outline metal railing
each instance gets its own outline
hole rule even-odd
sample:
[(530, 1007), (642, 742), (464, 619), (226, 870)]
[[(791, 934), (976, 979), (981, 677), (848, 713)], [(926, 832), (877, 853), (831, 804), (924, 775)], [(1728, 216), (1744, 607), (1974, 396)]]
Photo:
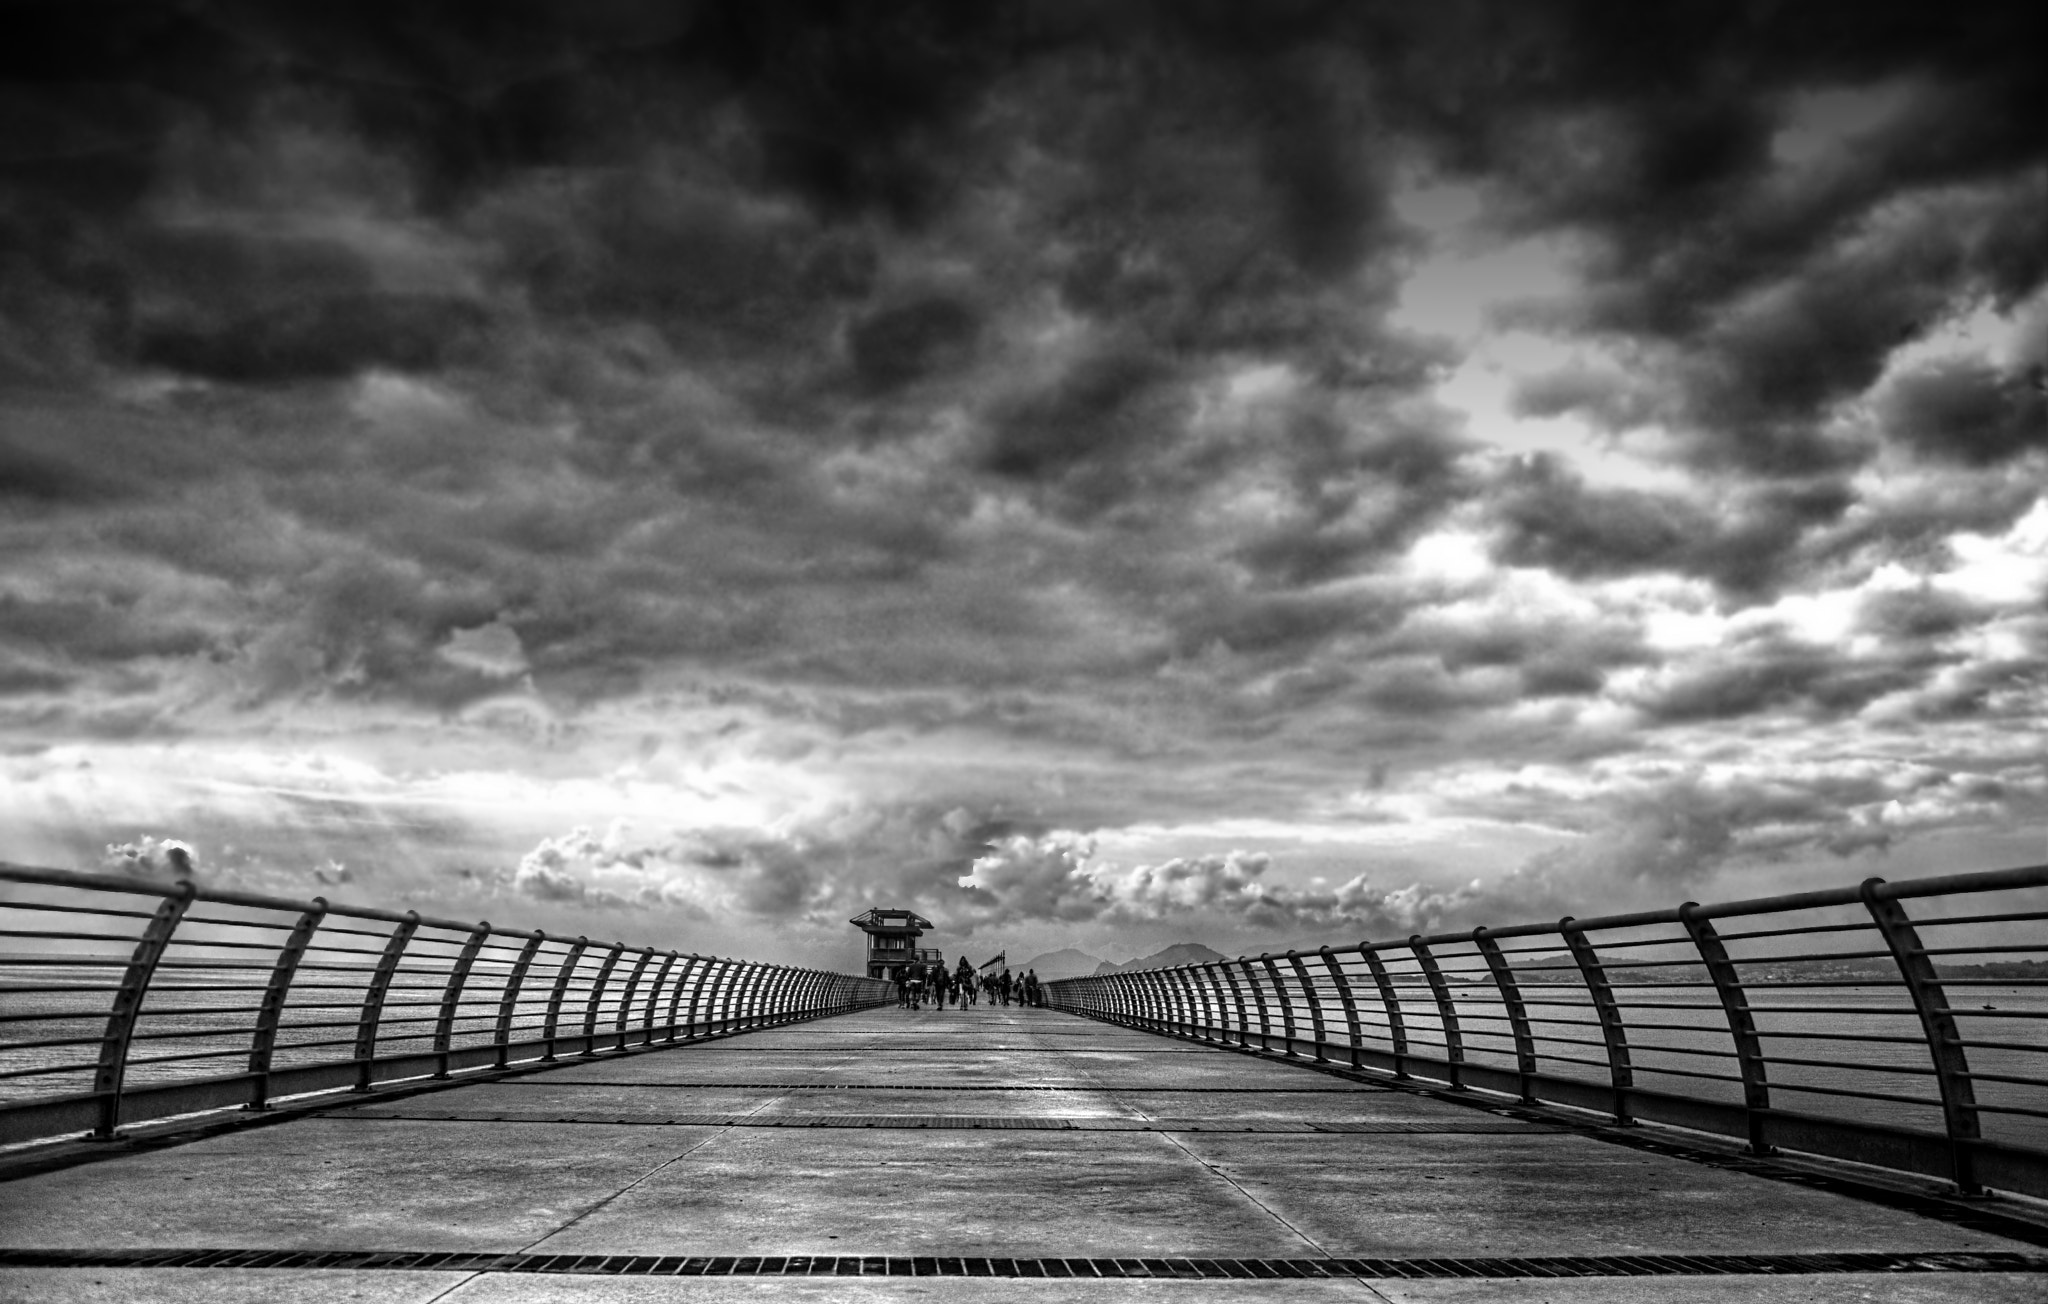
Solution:
[(2048, 962), (2048, 865), (1746, 900), (1444, 934), (1050, 982), (1048, 1003), (1071, 1012), (1166, 1034), (1568, 1107), (1739, 1138), (1758, 1154), (1777, 1147), (1950, 1180), (1965, 1194), (1991, 1188), (2048, 1198)]
[(894, 998), (888, 984), (859, 976), (524, 931), (388, 911), (109, 876), (0, 865), (0, 1145), (85, 1131), (105, 1139), (126, 1123), (236, 1106), (262, 1110), (280, 1098), (392, 1081), (693, 1040), (877, 1006)]

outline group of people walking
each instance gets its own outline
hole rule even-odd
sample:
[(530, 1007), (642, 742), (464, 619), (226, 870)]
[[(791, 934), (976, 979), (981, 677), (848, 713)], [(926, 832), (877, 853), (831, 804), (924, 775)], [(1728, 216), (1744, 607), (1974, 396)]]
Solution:
[(956, 970), (949, 973), (942, 963), (899, 965), (891, 973), (896, 986), (899, 1008), (920, 1009), (929, 1003), (934, 1009), (977, 1004), (985, 994), (991, 1004), (1040, 1006), (1044, 1005), (1044, 990), (1033, 969), (1020, 976), (1014, 975), (1005, 967), (997, 974), (981, 976), (963, 956)]

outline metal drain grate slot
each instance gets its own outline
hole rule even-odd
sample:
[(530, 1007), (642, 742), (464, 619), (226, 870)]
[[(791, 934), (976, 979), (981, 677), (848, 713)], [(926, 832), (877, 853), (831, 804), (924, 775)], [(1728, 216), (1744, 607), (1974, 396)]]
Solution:
[(400, 1270), (642, 1276), (894, 1276), (1079, 1278), (1278, 1279), (1328, 1278), (1401, 1279), (1616, 1277), (1746, 1275), (2048, 1273), (2048, 1257), (2002, 1252), (1929, 1252), (1750, 1255), (1649, 1255), (1386, 1259), (1330, 1258), (1231, 1259), (1156, 1257), (1034, 1258), (850, 1256), (698, 1256), (506, 1254), (398, 1251), (317, 1251), (226, 1249), (59, 1250), (0, 1250), (0, 1267), (87, 1268), (191, 1268)]

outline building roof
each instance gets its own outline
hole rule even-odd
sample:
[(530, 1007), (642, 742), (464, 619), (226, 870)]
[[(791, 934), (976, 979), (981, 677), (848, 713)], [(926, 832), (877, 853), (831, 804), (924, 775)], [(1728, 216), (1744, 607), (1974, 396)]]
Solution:
[(848, 922), (867, 930), (906, 930), (918, 932), (934, 926), (932, 922), (907, 909), (887, 908), (872, 908), (853, 918)]

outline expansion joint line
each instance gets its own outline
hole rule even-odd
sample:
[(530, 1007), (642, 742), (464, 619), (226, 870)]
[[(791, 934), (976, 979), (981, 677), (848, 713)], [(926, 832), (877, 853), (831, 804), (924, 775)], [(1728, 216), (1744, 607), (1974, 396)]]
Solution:
[[(568, 1230), (648, 1181), (667, 1168), (677, 1163), (732, 1130), (733, 1125), (729, 1124), (719, 1128), (702, 1138), (695, 1144), (655, 1166), (630, 1183), (593, 1204), (561, 1225), (547, 1232), (521, 1249), (520, 1253), (531, 1253), (544, 1242)], [(774, 1102), (775, 1098), (770, 1098), (744, 1117), (750, 1117)]]
[[(1166, 1130), (1161, 1129), (1155, 1134), (1163, 1137), (1190, 1159), (1216, 1176), (1319, 1254), (1328, 1257), (1330, 1253), (1288, 1220), (1215, 1165), (1204, 1159)], [(1083, 1074), (1094, 1080), (1098, 1090), (1134, 1112), (1148, 1123), (1158, 1124), (1159, 1118), (1141, 1105), (1125, 1100), (1120, 1092), (1102, 1081), (1084, 1062), (1080, 1067)]]

